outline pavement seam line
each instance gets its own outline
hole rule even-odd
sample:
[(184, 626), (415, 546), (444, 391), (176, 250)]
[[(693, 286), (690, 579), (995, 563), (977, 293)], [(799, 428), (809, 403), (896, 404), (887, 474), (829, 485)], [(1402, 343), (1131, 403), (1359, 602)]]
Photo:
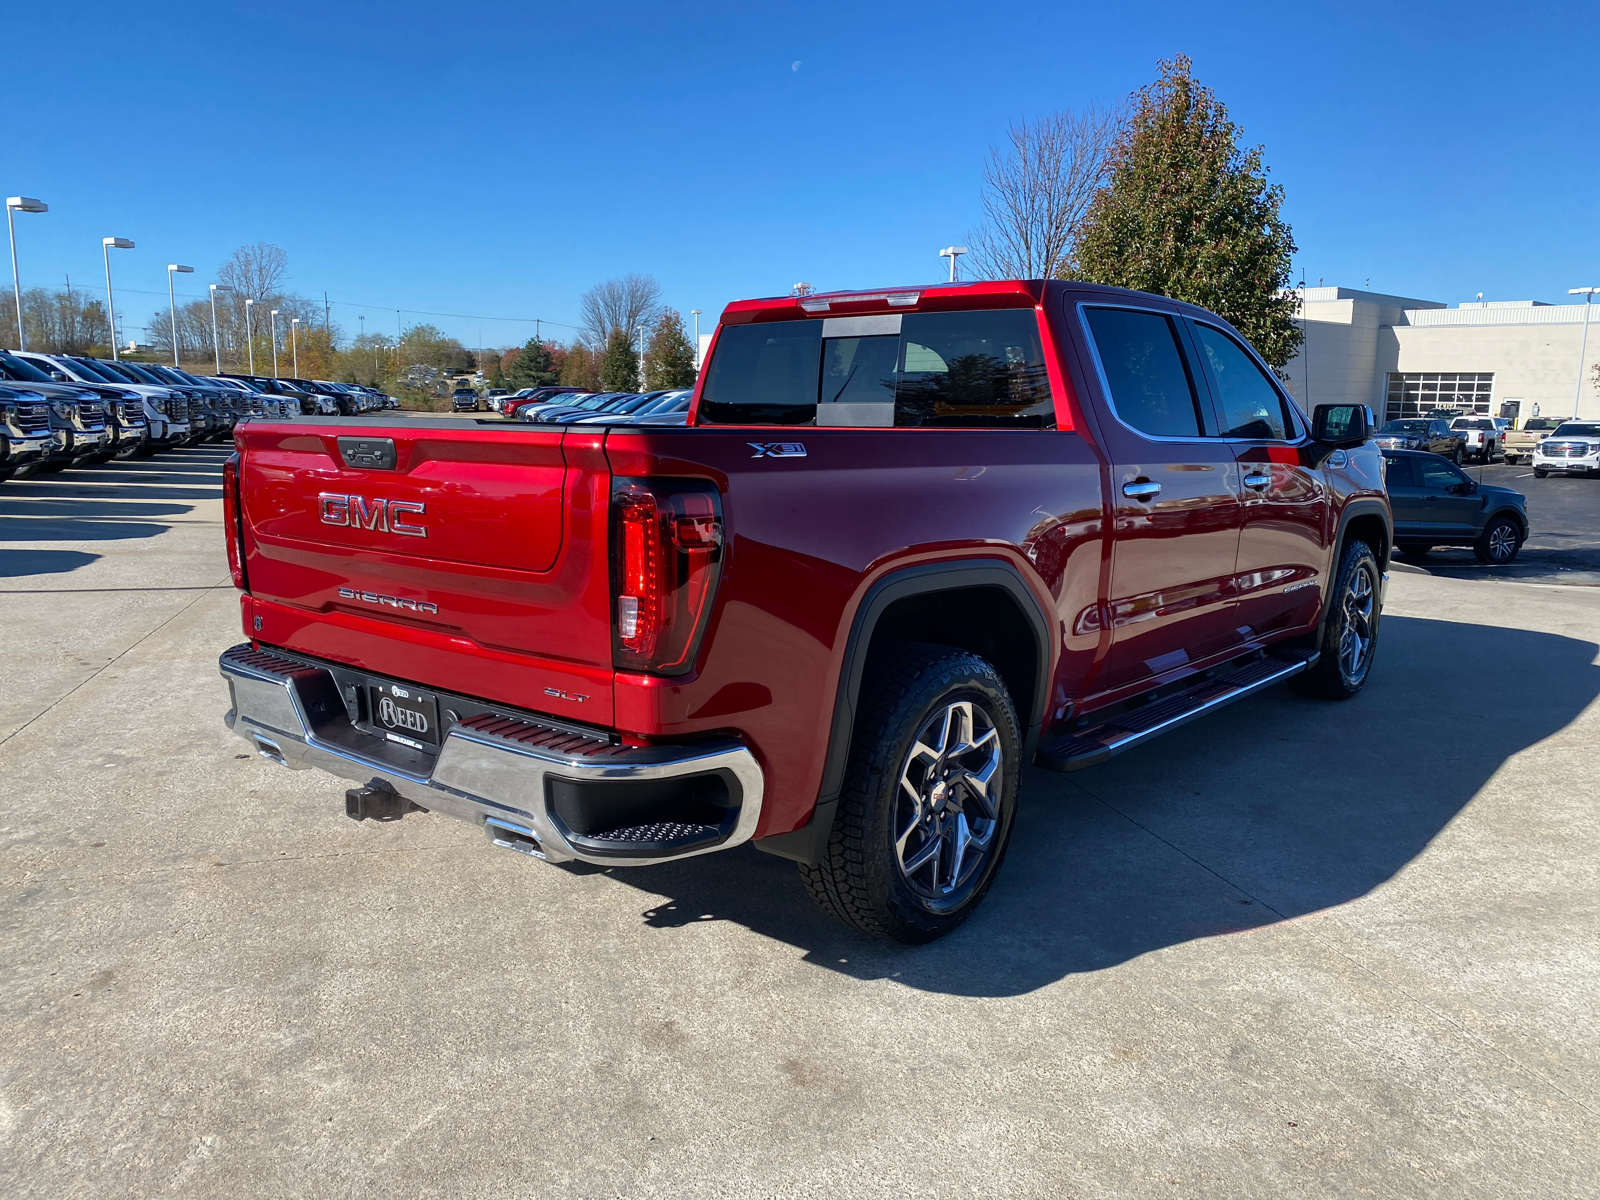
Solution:
[(1442, 1023), (1456, 1030), (1461, 1036), (1500, 1057), (1518, 1071), (1542, 1082), (1592, 1117), (1597, 1115), (1584, 1101), (1496, 1044), (1483, 1038), (1457, 1020), (1436, 1008), (1378, 970), (1354, 957), (1320, 934), (1307, 923), (1291, 917), (1243, 886), (1238, 884), (1146, 825), (1124, 812), (1084, 785), (1069, 779), (1068, 783), (1113, 813), (1158, 841), (1228, 886), (1275, 914), (1280, 920), (1306, 933), (1326, 949), (1399, 994)]
[(99, 668), (95, 670), (19, 727), (0, 739), (0, 747), (6, 744), (79, 690), (167, 625), (194, 606), (209, 592), (231, 589), (231, 581), (214, 586), (196, 596), (185, 605), (156, 626), (148, 630)]

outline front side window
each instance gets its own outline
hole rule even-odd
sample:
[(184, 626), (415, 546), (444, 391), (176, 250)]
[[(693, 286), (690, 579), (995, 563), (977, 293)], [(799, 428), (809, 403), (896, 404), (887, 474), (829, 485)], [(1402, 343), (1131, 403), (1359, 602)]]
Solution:
[(1202, 426), (1196, 397), (1171, 320), (1163, 314), (1138, 310), (1092, 307), (1084, 310), (1112, 401), (1119, 419), (1136, 430), (1157, 437), (1192, 438), (1201, 436)]
[(1193, 328), (1217, 386), (1217, 399), (1221, 412), (1222, 436), (1230, 438), (1288, 440), (1293, 428), (1281, 396), (1252, 358), (1233, 338), (1216, 328), (1196, 323)]
[(1468, 477), (1444, 459), (1431, 456), (1425, 460), (1418, 460), (1417, 464), (1421, 477), (1421, 487), (1438, 490), (1449, 490), (1466, 481)]

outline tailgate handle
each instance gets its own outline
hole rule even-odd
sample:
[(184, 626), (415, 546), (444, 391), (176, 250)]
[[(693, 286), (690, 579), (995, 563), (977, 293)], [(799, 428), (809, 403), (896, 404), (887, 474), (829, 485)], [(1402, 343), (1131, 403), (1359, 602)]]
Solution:
[(337, 441), (340, 454), (345, 465), (353, 468), (377, 470), (392, 470), (396, 468), (397, 456), (393, 438), (365, 437), (338, 437)]

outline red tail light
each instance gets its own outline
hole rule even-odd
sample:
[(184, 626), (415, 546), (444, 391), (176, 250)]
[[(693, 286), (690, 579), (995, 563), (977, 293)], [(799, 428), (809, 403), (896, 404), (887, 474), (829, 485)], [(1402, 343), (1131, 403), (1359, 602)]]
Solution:
[(234, 586), (241, 590), (248, 590), (247, 579), (245, 571), (242, 532), (242, 511), (239, 496), (239, 477), (240, 455), (236, 452), (225, 460), (223, 468), (223, 509), (226, 549), (229, 568)]
[(612, 482), (612, 575), (615, 610), (614, 661), (618, 669), (643, 670), (664, 674), (682, 674), (690, 669), (714, 599), (722, 561), (722, 528), (718, 494), (712, 487), (688, 481), (617, 479)]

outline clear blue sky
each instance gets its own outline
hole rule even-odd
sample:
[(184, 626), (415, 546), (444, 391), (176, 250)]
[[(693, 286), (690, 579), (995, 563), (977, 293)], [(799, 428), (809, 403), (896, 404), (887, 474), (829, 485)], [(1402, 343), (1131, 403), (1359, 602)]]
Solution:
[[(1469, 298), (1565, 300), (1566, 287), (1600, 283), (1599, 4), (1267, 5), (871, 2), (554, 5), (395, 3), (18, 4), (7, 12), (5, 193), (42, 197), (51, 213), (17, 218), (24, 285), (103, 286), (102, 235), (136, 239), (112, 264), (131, 328), (164, 304), (166, 262), (193, 263), (192, 296), (235, 245), (264, 240), (288, 250), (294, 289), (319, 299), (326, 289), (345, 330), (394, 329), (394, 308), (576, 322), (578, 295), (604, 277), (636, 270), (659, 277), (669, 304), (714, 315), (732, 298), (783, 293), (799, 279), (827, 288), (930, 281), (942, 273), (937, 248), (962, 239), (977, 221), (981, 159), (1012, 119), (1115, 98), (1149, 81), (1158, 58), (1186, 51), (1282, 183), (1306, 277), (1457, 303)], [(406, 315), (407, 324), (428, 318), (469, 343), (512, 344), (532, 333), (524, 324)]]

